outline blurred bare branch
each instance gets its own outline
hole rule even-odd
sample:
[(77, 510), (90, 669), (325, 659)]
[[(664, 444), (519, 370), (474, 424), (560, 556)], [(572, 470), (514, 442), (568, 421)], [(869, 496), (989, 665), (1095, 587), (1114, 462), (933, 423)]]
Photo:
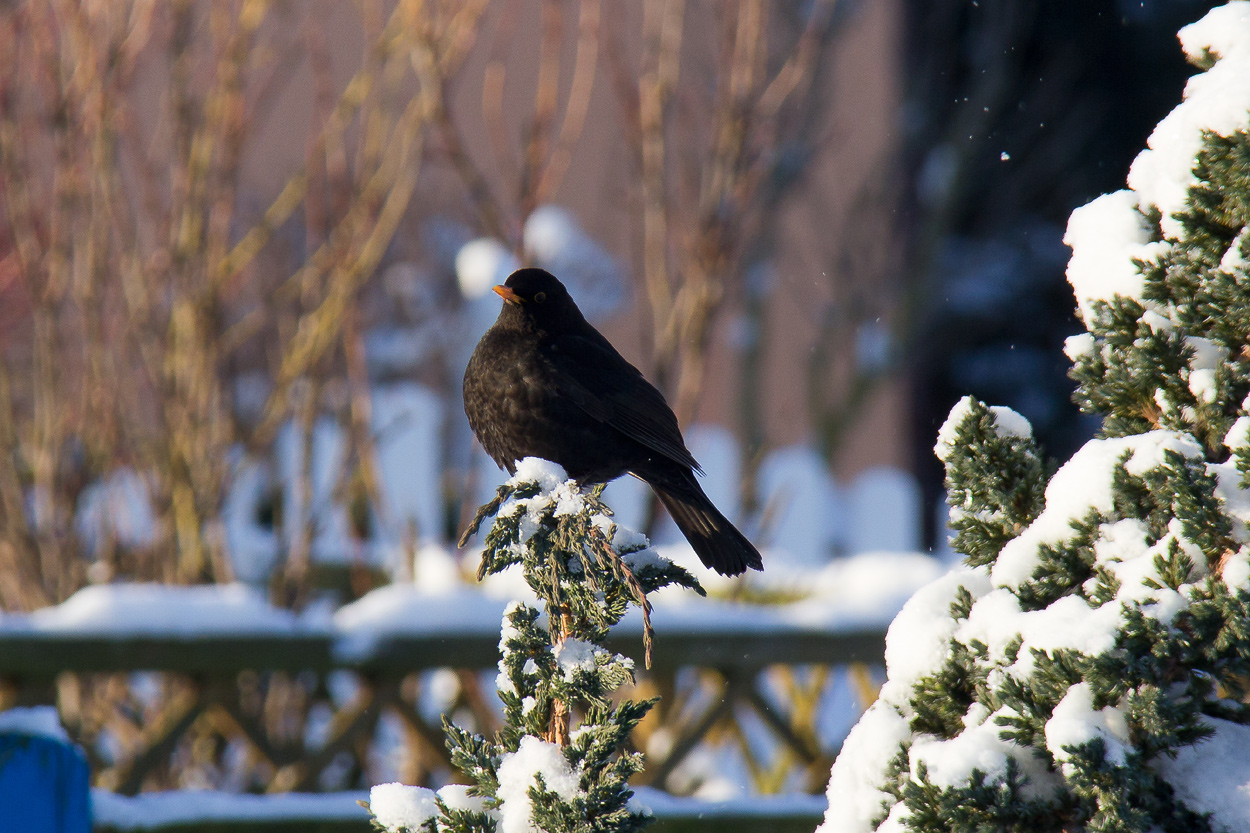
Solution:
[[(1, 259), (13, 269), (4, 300), (29, 307), (29, 322), (4, 333), (0, 365), (0, 513), (0, 558), (12, 563), (11, 579), (0, 586), (0, 603), (9, 608), (30, 607), (65, 597), (83, 582), (85, 565), (72, 526), (82, 488), (120, 466), (131, 466), (148, 480), (158, 512), (156, 540), (131, 563), (110, 566), (137, 577), (186, 581), (225, 580), (231, 576), (218, 525), (233, 446), (264, 447), (282, 422), (307, 411), (291, 404), (291, 385), (332, 372), (326, 360), (359, 350), (359, 331), (350, 326), (359, 290), (379, 264), (415, 191), (425, 135), (447, 79), (470, 48), (483, 4), (398, 3), (384, 20), (381, 3), (362, 4), (359, 23), (367, 38), (359, 69), (343, 87), (334, 82), (326, 46), (311, 26), (292, 37), (263, 0), (207, 5), (185, 1), (169, 4), (22, 4), (0, 14), (4, 77), (0, 82), (0, 135)], [(256, 140), (252, 120), (290, 80), (296, 58), (307, 61), (321, 118), (301, 167), (253, 222), (238, 214), (242, 162)], [(275, 379), (259, 425), (244, 428), (234, 418), (227, 368), (263, 342)], [(268, 244), (302, 206), (311, 255), (275, 283)], [(137, 84), (162, 83), (159, 101), (136, 109)], [(422, 56), (420, 78), (413, 77), (409, 56)]]
[[(711, 78), (700, 78), (696, 86), (711, 85), (717, 91), (709, 104), (684, 100), (681, 107), (674, 106), (683, 50), (697, 48), (686, 43), (685, 18), (704, 10), (689, 10), (683, 0), (648, 0), (643, 9), (642, 52), (637, 73), (629, 69), (622, 44), (610, 40), (606, 52), (639, 173), (638, 184), (642, 232), (642, 271), (655, 335), (654, 372), (674, 396), (674, 407), (682, 420), (691, 418), (702, 389), (713, 323), (727, 298), (741, 295), (742, 254), (750, 248), (760, 222), (760, 187), (778, 160), (780, 144), (793, 137), (782, 135), (779, 118), (784, 107), (809, 108), (813, 67), (831, 40), (833, 0), (817, 3), (807, 15), (805, 25), (780, 55), (769, 55), (770, 38), (776, 34), (768, 5), (750, 0), (715, 7), (723, 28)], [(687, 145), (691, 136), (707, 136), (703, 152), (672, 157), (667, 146), (678, 135)], [(694, 186), (690, 195), (673, 184), (685, 182)]]
[[(647, 0), (638, 10), (596, 0), (546, 0), (533, 6), (511, 0), (365, 0), (350, 7), (325, 2), (313, 13), (262, 0), (99, 3), (67, 1), (5, 7), (0, 14), (0, 296), (10, 326), (0, 337), (0, 556), (15, 577), (0, 583), (0, 604), (24, 608), (64, 598), (92, 575), (192, 582), (229, 580), (221, 509), (239, 461), (271, 456), (284, 425), (297, 432), (301, 471), (281, 521), (286, 573), (273, 582), (284, 604), (307, 599), (310, 554), (320, 523), (312, 503), (310, 431), (328, 414), (348, 437), (336, 495), (365, 494), (374, 510), (380, 503), (365, 345), (372, 278), (405, 241), (401, 225), (443, 210), (525, 258), (522, 230), (532, 211), (565, 195), (589, 135), (624, 154), (625, 192), (603, 195), (626, 211), (637, 245), (636, 273), (654, 346), (648, 370), (688, 422), (702, 394), (714, 328), (728, 305), (750, 309), (745, 274), (769, 250), (777, 208), (806, 175), (804, 148), (826, 140), (816, 79), (837, 31), (834, 0), (785, 9), (760, 1)], [(156, 519), (151, 542), (121, 547), (107, 539), (90, 559), (74, 526), (83, 490), (123, 467), (138, 473), (151, 493)], [(244, 181), (275, 135), (297, 150), (287, 172), (261, 191)], [(242, 417), (237, 384), (242, 372), (262, 376), (265, 388)], [(622, 117), (608, 132), (591, 120), (606, 90)], [(276, 115), (295, 96), (310, 126), (294, 134)], [(318, 17), (324, 12), (361, 35), (350, 48)], [(450, 173), (455, 195), (417, 200), (425, 181), (446, 185)], [(522, 51), (534, 73), (508, 75)], [(480, 111), (464, 110), (464, 96), (481, 94)]]

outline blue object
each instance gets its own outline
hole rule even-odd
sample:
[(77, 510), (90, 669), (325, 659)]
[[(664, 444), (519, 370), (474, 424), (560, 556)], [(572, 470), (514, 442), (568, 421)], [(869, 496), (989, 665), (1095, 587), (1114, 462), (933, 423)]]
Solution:
[(91, 833), (91, 821), (88, 765), (80, 751), (69, 741), (43, 736), (0, 730), (0, 833)]

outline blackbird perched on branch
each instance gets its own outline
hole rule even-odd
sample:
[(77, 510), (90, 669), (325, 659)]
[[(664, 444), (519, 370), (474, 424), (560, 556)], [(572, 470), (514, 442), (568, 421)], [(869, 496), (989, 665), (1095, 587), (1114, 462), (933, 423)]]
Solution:
[(738, 575), (748, 568), (763, 569), (759, 551), (713, 506), (693, 474), (700, 468), (684, 443), (676, 417), (661, 394), (586, 320), (562, 283), (544, 269), (526, 268), (514, 272), (495, 292), (505, 300), (499, 318), (480, 340), (468, 364), (463, 381), (464, 405), (471, 427), (491, 459), (512, 474), (517, 461), (532, 456), (555, 462), (580, 483), (601, 483), (629, 473), (649, 483), (705, 566), (725, 575)]

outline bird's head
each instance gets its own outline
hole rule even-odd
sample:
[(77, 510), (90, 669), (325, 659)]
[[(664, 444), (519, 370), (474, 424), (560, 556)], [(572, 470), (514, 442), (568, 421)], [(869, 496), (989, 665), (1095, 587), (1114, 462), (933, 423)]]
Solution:
[(557, 331), (584, 321), (582, 314), (563, 284), (547, 271), (537, 268), (523, 268), (512, 273), (502, 285), (494, 287), (494, 291), (504, 299), (505, 305), (502, 315), (526, 319), (538, 328), (547, 331)]

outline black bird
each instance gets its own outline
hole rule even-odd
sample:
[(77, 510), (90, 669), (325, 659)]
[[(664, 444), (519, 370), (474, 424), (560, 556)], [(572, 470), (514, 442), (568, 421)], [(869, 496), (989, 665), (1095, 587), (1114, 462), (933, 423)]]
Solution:
[(480, 340), (466, 368), (463, 385), (465, 411), (473, 431), (492, 460), (512, 474), (517, 461), (533, 455), (556, 463), (581, 484), (602, 483), (630, 472), (650, 485), (705, 565), (726, 576), (763, 568), (759, 551), (712, 504), (693, 475), (701, 469), (685, 445), (676, 418), (660, 392), (587, 321), (561, 282), (543, 269), (527, 268), (515, 271), (495, 292), (506, 301), (497, 320)]

